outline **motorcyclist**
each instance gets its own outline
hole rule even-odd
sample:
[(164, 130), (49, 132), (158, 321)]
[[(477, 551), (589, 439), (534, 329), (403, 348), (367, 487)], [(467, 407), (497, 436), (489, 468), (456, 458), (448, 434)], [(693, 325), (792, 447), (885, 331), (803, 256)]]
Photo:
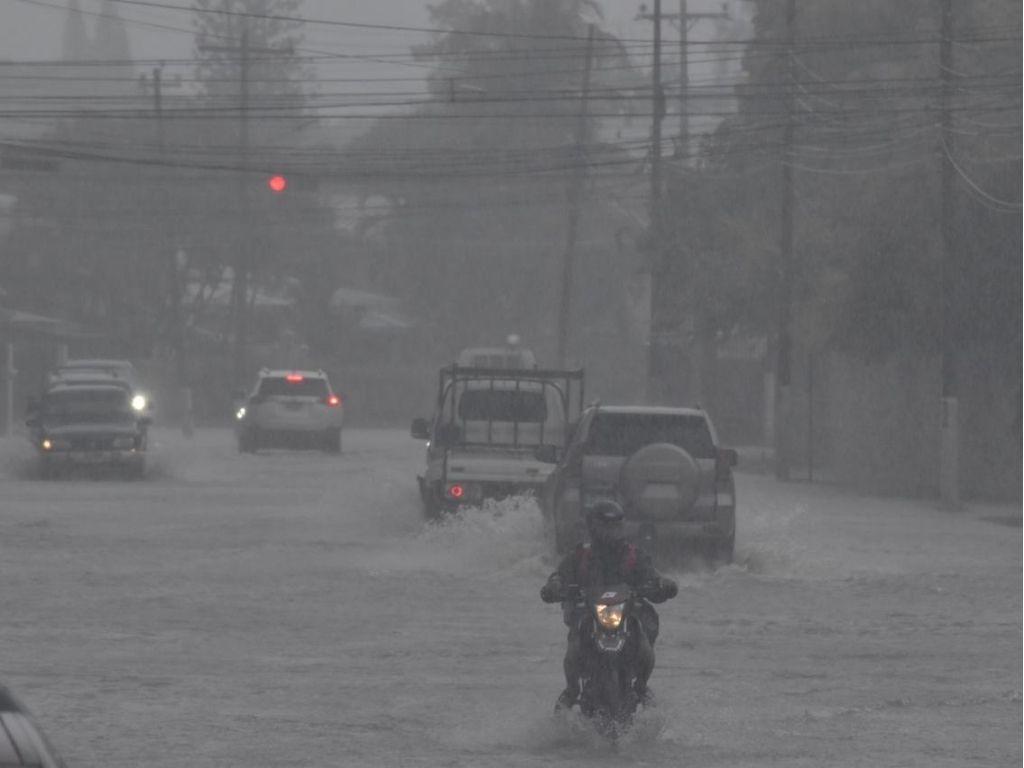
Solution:
[(541, 598), (547, 603), (562, 601), (564, 619), (569, 628), (567, 649), (563, 665), (567, 686), (558, 698), (556, 709), (569, 708), (579, 699), (582, 665), (581, 629), (587, 613), (586, 607), (578, 602), (578, 590), (624, 583), (642, 592), (645, 599), (636, 600), (641, 631), (638, 640), (636, 693), (645, 704), (650, 703), (652, 696), (647, 683), (654, 666), (653, 646), (658, 633), (659, 620), (655, 610), (648, 600), (659, 603), (676, 596), (679, 587), (673, 580), (660, 575), (653, 565), (650, 555), (625, 538), (623, 507), (618, 502), (608, 499), (596, 502), (586, 512), (585, 518), (589, 541), (578, 543), (573, 551), (565, 556), (541, 590)]

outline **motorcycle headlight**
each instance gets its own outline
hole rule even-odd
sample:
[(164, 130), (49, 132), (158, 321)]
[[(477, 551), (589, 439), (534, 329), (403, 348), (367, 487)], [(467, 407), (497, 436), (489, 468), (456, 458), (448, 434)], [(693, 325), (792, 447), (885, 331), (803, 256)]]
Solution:
[(113, 448), (119, 450), (125, 450), (134, 448), (135, 444), (135, 440), (133, 437), (123, 436), (114, 439), (112, 443)]
[(621, 624), (625, 607), (625, 603), (621, 603), (610, 605), (598, 605), (594, 608), (596, 617), (600, 625), (606, 629), (617, 629)]
[(147, 400), (145, 396), (141, 394), (135, 394), (131, 400), (131, 407), (136, 411), (140, 412), (145, 410), (147, 405)]

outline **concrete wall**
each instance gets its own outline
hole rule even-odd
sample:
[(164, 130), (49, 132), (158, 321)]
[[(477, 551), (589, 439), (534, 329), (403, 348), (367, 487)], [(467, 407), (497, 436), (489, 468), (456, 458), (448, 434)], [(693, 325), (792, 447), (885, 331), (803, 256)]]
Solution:
[[(939, 488), (941, 405), (940, 361), (938, 357), (903, 357), (882, 363), (866, 363), (831, 353), (810, 358), (805, 354), (795, 360), (793, 379), (793, 424), (790, 440), (794, 479), (805, 476), (812, 465), (816, 480), (831, 480), (873, 493), (907, 495), (927, 498), (937, 496)], [(1014, 383), (1006, 374), (1007, 366), (991, 350), (979, 349), (960, 353), (959, 408), (960, 493), (963, 499), (1015, 500), (1021, 498), (1022, 472), (1019, 377)]]

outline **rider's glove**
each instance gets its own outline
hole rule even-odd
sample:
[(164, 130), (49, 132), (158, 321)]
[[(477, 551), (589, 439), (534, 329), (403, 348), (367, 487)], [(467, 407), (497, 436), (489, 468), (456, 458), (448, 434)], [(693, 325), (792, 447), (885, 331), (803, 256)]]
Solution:
[(678, 587), (675, 581), (669, 578), (664, 577), (660, 577), (647, 586), (643, 591), (646, 598), (652, 602), (656, 603), (660, 603), (674, 597), (678, 594)]
[(540, 598), (546, 603), (552, 603), (561, 601), (562, 597), (562, 590), (560, 580), (554, 576), (540, 589)]
[(678, 586), (674, 579), (663, 577), (659, 579), (660, 592), (664, 600), (670, 599), (676, 597), (678, 594)]

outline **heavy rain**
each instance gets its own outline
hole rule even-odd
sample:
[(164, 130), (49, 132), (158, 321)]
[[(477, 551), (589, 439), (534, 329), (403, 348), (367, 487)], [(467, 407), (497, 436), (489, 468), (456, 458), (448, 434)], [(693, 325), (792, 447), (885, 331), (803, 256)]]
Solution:
[(1022, 756), (1022, 7), (1008, 0), (437, 0), (1, 0), (0, 34), (0, 765), (85, 766), (734, 766), (1020, 765)]

